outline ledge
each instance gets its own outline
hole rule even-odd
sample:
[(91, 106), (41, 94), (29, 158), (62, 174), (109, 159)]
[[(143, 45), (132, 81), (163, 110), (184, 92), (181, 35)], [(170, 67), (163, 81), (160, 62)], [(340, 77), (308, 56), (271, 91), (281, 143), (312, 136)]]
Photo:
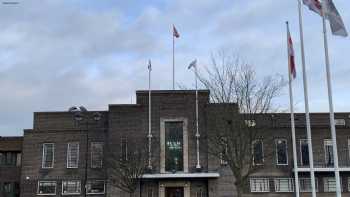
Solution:
[[(326, 167), (322, 168), (323, 167), (319, 168), (321, 167), (314, 167), (313, 170), (314, 168), (314, 172), (334, 172), (335, 170), (334, 168), (330, 168)], [(339, 167), (339, 171), (342, 172), (350, 172), (350, 167)], [(312, 170), (309, 168), (298, 168), (298, 172), (309, 172)], [(293, 170), (294, 172), (294, 169)]]
[(145, 174), (141, 177), (144, 179), (161, 179), (178, 178), (216, 178), (220, 177), (220, 174), (218, 173), (158, 173), (154, 174)]

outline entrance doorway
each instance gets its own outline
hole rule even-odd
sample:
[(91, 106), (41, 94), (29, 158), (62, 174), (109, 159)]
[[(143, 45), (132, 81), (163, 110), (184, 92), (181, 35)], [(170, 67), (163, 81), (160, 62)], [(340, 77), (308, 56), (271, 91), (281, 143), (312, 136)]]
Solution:
[(184, 188), (182, 187), (166, 187), (165, 190), (165, 197), (184, 197)]

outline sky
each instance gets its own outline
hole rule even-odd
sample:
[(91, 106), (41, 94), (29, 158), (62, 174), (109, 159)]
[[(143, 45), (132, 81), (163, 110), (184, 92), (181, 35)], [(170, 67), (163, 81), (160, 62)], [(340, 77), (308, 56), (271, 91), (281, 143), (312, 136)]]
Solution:
[[(258, 77), (277, 74), (287, 76), (287, 53), (285, 20), (289, 21), (295, 48), (297, 68), (297, 77), (293, 84), (295, 105), (298, 112), (304, 112), (304, 100), (300, 54), (299, 29), (296, 0), (167, 0), (130, 0), (126, 1), (112, 0), (0, 0), (0, 66), (0, 136), (8, 136), (23, 135), (23, 129), (33, 128), (33, 112), (48, 111), (65, 111), (71, 106), (84, 106), (89, 110), (108, 110), (108, 104), (125, 103), (135, 103), (135, 90), (148, 89), (148, 74), (147, 65), (148, 59), (152, 60), (153, 89), (172, 89), (172, 25), (174, 23), (181, 36), (175, 42), (176, 65), (175, 72), (177, 85), (194, 87), (193, 73), (187, 70), (187, 66), (194, 59), (198, 59), (198, 70), (210, 65), (210, 55), (220, 50), (233, 52), (255, 68)], [(328, 112), (328, 104), (321, 18), (303, 7), (305, 50), (308, 81), (310, 112)], [(338, 112), (350, 112), (350, 87), (349, 81), (350, 71), (348, 57), (350, 50), (350, 38), (336, 37), (328, 34), (333, 90), (334, 109)], [(350, 12), (346, 11), (350, 6), (349, 0), (333, 0), (350, 31)], [(287, 86), (278, 100), (279, 105), (288, 109), (289, 99)], [(5, 3), (15, 1), (19, 3), (13, 4)]]

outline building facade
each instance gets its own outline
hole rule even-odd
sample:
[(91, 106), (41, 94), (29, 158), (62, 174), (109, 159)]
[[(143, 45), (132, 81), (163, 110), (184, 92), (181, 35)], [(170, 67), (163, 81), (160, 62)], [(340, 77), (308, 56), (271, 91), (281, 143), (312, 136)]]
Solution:
[[(107, 149), (121, 155), (136, 142), (144, 141), (149, 138), (148, 127), (148, 91), (136, 91), (137, 99), (136, 104), (113, 104), (105, 111), (89, 111), (78, 117), (69, 111), (55, 112), (34, 112), (34, 120), (33, 129), (25, 129), (23, 138), (21, 170), (17, 176), (20, 183), (20, 197), (45, 196), (117, 196), (129, 196), (109, 183), (109, 170), (106, 165), (108, 158)], [(226, 162), (213, 155), (208, 153), (208, 136), (216, 134), (216, 128), (225, 126), (223, 121), (229, 118), (230, 113), (238, 113), (237, 104), (220, 104), (210, 103), (209, 91), (201, 90), (198, 95), (199, 101), (199, 135), (196, 135), (196, 108), (195, 91), (188, 90), (184, 91), (177, 90), (173, 91), (152, 91), (151, 126), (152, 135), (151, 142), (151, 158), (152, 169), (145, 174), (134, 196), (145, 197), (222, 197), (235, 196), (234, 178), (231, 171)], [(259, 119), (253, 120), (247, 120), (253, 125), (263, 125), (264, 129), (259, 135), (253, 146), (256, 164), (260, 169), (250, 176), (244, 196), (294, 196), (294, 190), (292, 144), (290, 122), (290, 114), (284, 113), (278, 114), (266, 114), (262, 123)], [(333, 162), (333, 157), (328, 114), (324, 113), (311, 114), (312, 136), (317, 192), (317, 196), (335, 196), (335, 180), (332, 172)], [(350, 196), (350, 113), (337, 113), (336, 116), (339, 159), (343, 196)], [(309, 174), (308, 148), (306, 141), (305, 114), (296, 114), (296, 127), (298, 160), (301, 192), (302, 196), (311, 196), (311, 184)]]
[(23, 137), (0, 137), (0, 197), (19, 197), (20, 191), (20, 186), (19, 188), (20, 182), (21, 163), (22, 141)]

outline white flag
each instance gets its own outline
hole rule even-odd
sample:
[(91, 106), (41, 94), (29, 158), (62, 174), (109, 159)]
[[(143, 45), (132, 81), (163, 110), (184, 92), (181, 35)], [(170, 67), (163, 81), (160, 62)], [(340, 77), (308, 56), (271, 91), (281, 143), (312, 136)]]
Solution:
[(340, 36), (347, 37), (348, 35), (346, 28), (341, 17), (332, 0), (324, 0), (326, 8), (325, 7), (326, 12), (326, 16), (330, 23), (331, 30), (334, 36), (335, 35)]

